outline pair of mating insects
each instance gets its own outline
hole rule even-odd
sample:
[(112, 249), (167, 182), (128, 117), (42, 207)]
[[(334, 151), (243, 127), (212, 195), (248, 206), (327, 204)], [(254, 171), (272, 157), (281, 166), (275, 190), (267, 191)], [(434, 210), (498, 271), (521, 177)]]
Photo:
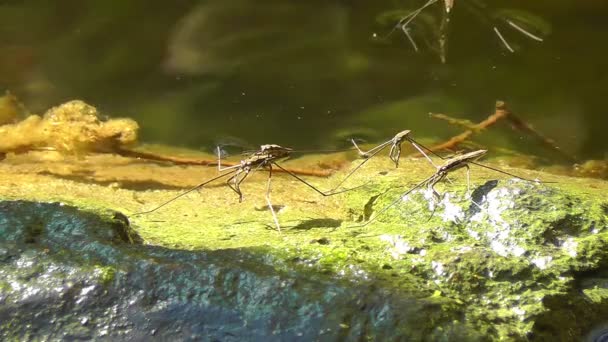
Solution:
[[(187, 194), (197, 190), (214, 181), (230, 176), (225, 182), (239, 197), (239, 203), (244, 198), (240, 188), (241, 183), (253, 172), (265, 168), (269, 173), (265, 198), (278, 231), (282, 231), (270, 197), (273, 167), (276, 167), (307, 186), (324, 197), (335, 195), (356, 189), (365, 185), (338, 190), (343, 183), (369, 160), (390, 145), (389, 157), (398, 168), (401, 152), (401, 146), (403, 142), (407, 141), (415, 148), (436, 168), (436, 172), (429, 177), (400, 195), (398, 199), (379, 211), (375, 216), (370, 218), (363, 226), (368, 224), (395, 204), (402, 198), (421, 186), (427, 185), (437, 200), (441, 197), (433, 187), (445, 178), (451, 172), (463, 168), (467, 168), (467, 188), (470, 180), (469, 164), (473, 164), (525, 180), (529, 180), (489, 166), (477, 163), (477, 160), (486, 154), (488, 150), (478, 150), (447, 159), (439, 155), (415, 141), (410, 135), (411, 131), (405, 130), (398, 133), (391, 139), (365, 152), (361, 150), (354, 140), (351, 140), (355, 148), (365, 159), (345, 176), (334, 188), (328, 191), (322, 191), (292, 172), (278, 164), (277, 161), (289, 157), (293, 150), (282, 146), (271, 144), (261, 146), (260, 150), (253, 153), (236, 165), (224, 168), (221, 167), (219, 146), (218, 150), (218, 170), (223, 173), (204, 182), (188, 190), (148, 211), (141, 212), (137, 214), (145, 214), (153, 212)], [(436, 165), (424, 150), (444, 160), (444, 164), (440, 166)]]

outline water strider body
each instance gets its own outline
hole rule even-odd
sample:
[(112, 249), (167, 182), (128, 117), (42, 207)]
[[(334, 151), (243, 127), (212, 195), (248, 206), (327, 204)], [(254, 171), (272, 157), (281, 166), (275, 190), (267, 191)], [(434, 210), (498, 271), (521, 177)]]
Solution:
[(403, 193), (394, 201), (379, 211), (375, 216), (370, 218), (366, 223), (354, 227), (360, 227), (365, 226), (372, 222), (381, 215), (396, 204), (406, 196), (415, 190), (425, 185), (427, 186), (428, 190), (432, 192), (436, 200), (439, 201), (441, 197), (439, 193), (435, 190), (434, 186), (448, 176), (448, 174), (459, 169), (466, 168), (467, 170), (467, 192), (470, 192), (470, 164), (476, 165), (482, 167), (530, 182), (535, 182), (535, 181), (517, 176), (513, 174), (476, 162), (487, 153), (487, 150), (477, 150), (456, 156), (445, 160), (444, 164), (438, 167), (434, 174), (417, 184)]
[(281, 166), (277, 161), (289, 157), (293, 151), (293, 149), (274, 144), (261, 145), (259, 150), (252, 153), (235, 165), (230, 167), (222, 168), (219, 156), (219, 146), (218, 149), (218, 170), (221, 172), (227, 171), (200, 184), (178, 195), (156, 207), (147, 211), (136, 213), (143, 214), (153, 212), (187, 194), (201, 188), (207, 184), (219, 179), (229, 176), (225, 183), (239, 196), (239, 202), (242, 202), (243, 196), (240, 185), (251, 173), (260, 169), (265, 169), (269, 172), (265, 197), (278, 231), (281, 231), (279, 222), (270, 199), (273, 166), (275, 166), (323, 196), (329, 196), (352, 190), (354, 188), (337, 191), (332, 190), (328, 192), (324, 192), (318, 189), (291, 171)]
[(336, 189), (342, 185), (345, 181), (368, 161), (387, 147), (390, 146), (389, 157), (396, 167), (398, 167), (401, 155), (403, 142), (408, 142), (415, 148), (435, 167), (437, 167), (432, 160), (423, 150), (423, 148), (436, 156), (435, 152), (434, 152), (420, 144), (411, 137), (411, 130), (404, 130), (399, 132), (392, 138), (378, 145), (367, 151), (362, 151), (353, 138), (350, 140), (359, 153), (359, 155), (365, 159), (350, 172), (347, 175), (334, 189)]
[(467, 189), (469, 192), (470, 178), (470, 169), (469, 164), (475, 162), (486, 154), (488, 150), (477, 150), (454, 157), (446, 160), (442, 166), (438, 167), (436, 173), (428, 179), (428, 185), (430, 191), (431, 189), (436, 198), (440, 197), (436, 190), (435, 191), (434, 186), (446, 177), (451, 172), (463, 168), (467, 168)]
[[(403, 130), (395, 135), (394, 137), (379, 145), (365, 152), (361, 150), (352, 138), (351, 141), (356, 149), (358, 150), (360, 155), (368, 159), (374, 156), (385, 148), (390, 145), (391, 147), (389, 151), (389, 157), (394, 163), (396, 168), (398, 167), (401, 154), (402, 150), (401, 146), (403, 142), (407, 141), (421, 153), (432, 165), (437, 167), (424, 151), (420, 148), (421, 144), (417, 143), (410, 135), (412, 130)], [(427, 149), (430, 152), (434, 154), (431, 150)]]
[[(239, 164), (225, 168), (221, 168), (221, 159), (218, 157), (218, 168), (219, 172), (234, 169), (234, 174), (226, 182), (229, 187), (239, 195), (239, 202), (242, 202), (243, 195), (240, 189), (240, 185), (251, 172), (261, 168), (268, 168), (269, 172), (269, 183), (272, 172), (272, 163), (277, 160), (289, 157), (293, 150), (276, 144), (267, 144), (265, 145), (261, 145), (259, 150), (253, 153), (246, 158), (241, 160)], [(219, 157), (219, 146), (218, 148), (218, 155)], [(270, 208), (273, 210), (271, 205)]]

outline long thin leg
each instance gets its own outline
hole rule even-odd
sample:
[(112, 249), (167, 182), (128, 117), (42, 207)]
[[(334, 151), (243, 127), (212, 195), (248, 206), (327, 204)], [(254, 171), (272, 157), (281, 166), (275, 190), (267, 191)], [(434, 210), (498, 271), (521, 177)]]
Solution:
[(228, 167), (222, 168), (221, 165), (221, 153), (220, 148), (218, 145), (216, 148), (217, 152), (218, 162), (217, 161), (218, 171), (220, 172), (241, 167), (241, 165), (239, 164)]
[(499, 169), (483, 164), (476, 162), (470, 162), (468, 163), (472, 164), (491, 170), (520, 179), (525, 181), (537, 183), (555, 183), (557, 182), (547, 181), (537, 181), (522, 177), (516, 175)]
[(441, 197), (437, 191), (435, 190), (434, 186), (442, 180), (447, 176), (447, 172), (443, 172), (439, 173), (439, 172), (431, 176), (429, 183), (429, 187), (428, 187), (432, 192), (434, 199), (435, 197), (436, 202), (440, 202)]
[(233, 169), (233, 171), (222, 174), (218, 176), (212, 178), (180, 194), (150, 210), (136, 213), (132, 215), (135, 215), (146, 214), (157, 210), (185, 195), (201, 188), (205, 185), (216, 180), (224, 177), (234, 173), (237, 171)]
[[(411, 138), (408, 138), (408, 141), (422, 154), (430, 161), (432, 165), (436, 167), (437, 170), (440, 167), (433, 163), (429, 156), (425, 153), (418, 147), (421, 147), (429, 152), (435, 156), (443, 160), (444, 160), (448, 159), (438, 154), (429, 148), (423, 145)], [(450, 178), (446, 174), (446, 178), (449, 183), (453, 183)]]
[(367, 158), (364, 160), (347, 174), (338, 184), (329, 191), (330, 193), (334, 193), (336, 189), (337, 189), (353, 174), (373, 157), (379, 153), (387, 147), (393, 140), (389, 140), (377, 146), (366, 152), (361, 151), (353, 139), (352, 142), (362, 156), (363, 154)]
[[(447, 158), (440, 155), (434, 151), (422, 144), (415, 140), (410, 137), (408, 137), (408, 141), (413, 144), (415, 144), (420, 147), (427, 151), (431, 154), (443, 160), (446, 160)], [(425, 154), (425, 153), (419, 150), (421, 153)]]
[(406, 196), (416, 189), (420, 187), (431, 180), (432, 178), (436, 176), (436, 174), (433, 174), (433, 175), (419, 183), (405, 192), (399, 195), (399, 197), (388, 205), (379, 211), (365, 223), (364, 224), (351, 226), (348, 228), (363, 227), (364, 227), (376, 220), (379, 217), (385, 212), (389, 209), (395, 205), (400, 201)]
[(269, 176), (268, 177), (266, 195), (266, 200), (269, 208), (273, 217), (273, 219), (277, 228), (280, 233), (282, 231), (281, 230), (279, 222), (276, 214), (272, 205), (270, 196), (271, 190), (272, 169), (272, 165), (268, 165)]
[(354, 139), (351, 139), (351, 142), (358, 151), (361, 156), (366, 158), (368, 159), (372, 157), (383, 149), (387, 146), (392, 142), (392, 139), (374, 147), (366, 152), (362, 151), (356, 143)]
[(494, 26), (493, 29), (495, 33), (506, 48), (512, 53), (516, 52), (514, 50), (502, 35), (496, 26)]
[(428, 2), (424, 4), (424, 5), (408, 15), (404, 17), (399, 21), (398, 25), (402, 27), (406, 27), (425, 9), (439, 0), (429, 0)]
[(272, 162), (272, 164), (284, 171), (286, 173), (293, 177), (318, 193), (326, 197), (331, 196), (349, 191), (359, 188), (366, 185), (367, 183), (356, 187), (344, 189), (337, 191), (330, 190), (329, 192), (324, 192), (320, 190), (297, 175), (290, 171), (284, 168), (276, 162)]
[(531, 33), (520, 26), (516, 24), (510, 20), (506, 19), (506, 22), (512, 27), (521, 33), (530, 38), (537, 41), (542, 42), (543, 42), (543, 39)]
[[(250, 173), (250, 169), (240, 169), (236, 171), (235, 175), (229, 178), (226, 182), (226, 183), (239, 197), (239, 204), (243, 199), (243, 195), (240, 189), (240, 185)], [(235, 184), (231, 186), (231, 182)], [(242, 177), (240, 175), (244, 174)]]
[(387, 39), (393, 32), (399, 28), (403, 29), (403, 27), (407, 27), (408, 24), (423, 10), (427, 7), (436, 2), (438, 0), (429, 0), (427, 3), (418, 9), (405, 16), (401, 18), (386, 36)]
[(401, 154), (401, 141), (399, 142), (393, 143), (389, 152), (389, 157), (394, 163), (396, 168), (398, 168), (400, 156)]
[(470, 169), (469, 165), (465, 165), (466, 169), (467, 177), (467, 196), (470, 192)]
[(230, 189), (231, 189), (240, 196), (241, 195), (237, 189), (231, 185), (231, 182), (239, 175), (242, 170), (236, 170), (237, 173), (228, 179), (227, 178), (226, 183)]
[(432, 193), (433, 209), (427, 221), (428, 222), (434, 215), (437, 209), (437, 208), (443, 199), (445, 195), (445, 191), (443, 195), (439, 194), (434, 187), (434, 186), (442, 180), (447, 177), (447, 173), (445, 172), (440, 172), (442, 173), (437, 172), (429, 182), (429, 184), (428, 189), (433, 192)]
[(432, 160), (420, 147), (415, 141), (411, 140), (408, 141), (419, 151), (417, 152), (419, 152), (437, 169), (438, 167)]
[(418, 52), (419, 50), (419, 49), (417, 45), (410, 32), (410, 30), (404, 23), (401, 28), (403, 32), (406, 36), (408, 40), (413, 47), (415, 52)]

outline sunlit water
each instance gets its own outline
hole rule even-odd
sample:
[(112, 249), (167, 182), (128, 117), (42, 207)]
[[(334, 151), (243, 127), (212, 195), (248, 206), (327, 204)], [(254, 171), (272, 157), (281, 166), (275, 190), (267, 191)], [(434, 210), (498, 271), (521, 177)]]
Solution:
[[(399, 29), (386, 38), (391, 29), (390, 12), (422, 6), (424, 1), (227, 1), (173, 1), (152, 5), (147, 1), (109, 2), (100, 0), (83, 2), (0, 1), (0, 47), (0, 90), (8, 89), (15, 94), (35, 113), (76, 97), (98, 107), (109, 116), (131, 116), (142, 125), (142, 140), (211, 150), (216, 143), (231, 144), (248, 148), (269, 142), (302, 148), (326, 148), (347, 145), (347, 137), (359, 137), (377, 143), (403, 129), (412, 129), (416, 137), (437, 142), (462, 130), (428, 116), (429, 112), (442, 113), (478, 122), (493, 112), (495, 100), (505, 100), (513, 111), (557, 142), (564, 150), (581, 158), (604, 158), (607, 145), (604, 97), (608, 81), (605, 38), (608, 31), (608, 3), (597, 1), (486, 1), (487, 9), (473, 12), (480, 0), (456, 0), (452, 9), (443, 52), (438, 50), (437, 28), (441, 20), (443, 1), (431, 5), (410, 29), (416, 48)], [(501, 123), (476, 140), (492, 149), (509, 148), (558, 160), (531, 139)], [(536, 17), (538, 27), (529, 29), (543, 39), (542, 43), (500, 23), (500, 9)], [(497, 24), (509, 47), (502, 43), (492, 28)]]

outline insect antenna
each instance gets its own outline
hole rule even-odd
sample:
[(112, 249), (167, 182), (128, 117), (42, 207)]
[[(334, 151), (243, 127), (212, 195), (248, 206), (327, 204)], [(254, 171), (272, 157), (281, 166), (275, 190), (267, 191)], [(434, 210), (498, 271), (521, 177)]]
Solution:
[(216, 180), (220, 179), (233, 173), (237, 171), (238, 170), (235, 170), (228, 172), (218, 176), (212, 178), (186, 191), (161, 204), (154, 208), (150, 210), (136, 213), (132, 215), (136, 215), (147, 214), (155, 211), (180, 198), (186, 195), (187, 194), (199, 189), (205, 185)]

